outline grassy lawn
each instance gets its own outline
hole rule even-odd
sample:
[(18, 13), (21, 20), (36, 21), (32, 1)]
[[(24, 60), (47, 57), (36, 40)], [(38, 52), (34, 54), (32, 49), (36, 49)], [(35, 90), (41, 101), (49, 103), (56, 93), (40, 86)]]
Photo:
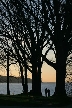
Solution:
[(68, 98), (67, 100), (66, 97), (59, 97), (58, 98), (56, 97), (51, 96), (49, 97), (40, 96), (42, 97), (38, 96), (26, 96), (19, 94), (21, 95), (0, 95), (0, 105), (12, 105), (10, 106), (15, 105), (29, 106), (62, 106), (70, 103)]

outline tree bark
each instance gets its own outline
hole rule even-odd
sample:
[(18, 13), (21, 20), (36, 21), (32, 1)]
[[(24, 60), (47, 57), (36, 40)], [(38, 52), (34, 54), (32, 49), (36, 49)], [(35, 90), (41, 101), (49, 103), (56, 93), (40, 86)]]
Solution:
[(37, 79), (37, 87), (38, 85), (37, 89), (38, 95), (42, 95), (41, 92), (41, 58), (39, 58), (38, 62), (38, 66)]
[(36, 53), (33, 49), (32, 56), (32, 91), (33, 95), (36, 95), (37, 94), (37, 90), (38, 86), (37, 85), (37, 58)]
[(36, 63), (33, 63), (32, 66), (32, 91), (35, 96), (37, 93), (37, 86), (38, 88), (37, 83), (37, 68)]
[(60, 49), (55, 50), (57, 51), (56, 54), (56, 83), (55, 94), (58, 95), (66, 95), (65, 86), (65, 82), (66, 68), (66, 58), (67, 60), (66, 51), (62, 48)]
[(41, 54), (42, 52), (39, 45), (38, 47), (38, 53), (37, 58), (38, 56), (37, 67), (38, 65), (37, 69), (38, 67), (37, 74), (38, 79), (37, 77), (38, 80), (37, 81), (38, 88), (37, 86), (38, 94), (38, 95), (42, 95), (41, 92)]

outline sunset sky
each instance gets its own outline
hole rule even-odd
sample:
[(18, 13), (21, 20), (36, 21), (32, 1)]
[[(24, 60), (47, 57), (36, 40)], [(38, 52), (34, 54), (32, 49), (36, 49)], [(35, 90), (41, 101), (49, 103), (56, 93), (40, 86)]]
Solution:
[[(51, 67), (45, 63), (44, 63), (42, 67), (42, 72), (41, 77), (43, 82), (55, 82), (56, 80), (56, 76), (55, 78), (56, 71)], [(14, 66), (16, 65), (11, 65), (10, 68), (10, 75), (17, 76), (19, 76), (19, 71), (18, 67)], [(4, 68), (0, 70), (0, 75), (4, 75), (5, 77), (6, 73), (6, 69)], [(32, 74), (28, 71), (28, 78), (32, 78)]]
[[(42, 68), (42, 72), (41, 77), (43, 82), (55, 82), (56, 80), (56, 72), (52, 67), (48, 65), (44, 62)], [(19, 68), (15, 65), (11, 65), (10, 68), (10, 75), (17, 76), (19, 76)], [(50, 51), (48, 55), (47, 56), (48, 59), (51, 60), (55, 60), (55, 58), (53, 52), (54, 51)], [(0, 69), (0, 75), (6, 75), (6, 69), (2, 67), (2, 69)], [(28, 78), (32, 78), (32, 74), (28, 71)]]

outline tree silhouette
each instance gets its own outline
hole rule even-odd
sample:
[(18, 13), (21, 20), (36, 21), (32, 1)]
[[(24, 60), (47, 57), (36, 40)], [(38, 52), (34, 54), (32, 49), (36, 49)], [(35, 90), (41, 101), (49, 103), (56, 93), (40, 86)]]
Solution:
[[(41, 19), (40, 19), (32, 12), (35, 12), (31, 9), (33, 8), (30, 8), (27, 6), (28, 7), (24, 9), (28, 11), (27, 8), (28, 8), (29, 9), (29, 13), (35, 18), (37, 18), (37, 21), (41, 22), (41, 24), (43, 24), (45, 25), (42, 25), (44, 32), (46, 29), (46, 31), (50, 37), (50, 38), (52, 41), (55, 47), (56, 53), (55, 51), (56, 61), (56, 89), (55, 93), (60, 95), (63, 94), (63, 95), (66, 94), (65, 89), (65, 83), (66, 67), (66, 62), (67, 58), (72, 51), (72, 43), (71, 45), (72, 41), (72, 19), (71, 21), (72, 15), (71, 17), (72, 11), (72, 4), (71, 0), (67, 1), (69, 0), (65, 1), (59, 1), (57, 0), (52, 2), (48, 0), (49, 1), (42, 1), (42, 2), (42, 4), (39, 4), (40, 3), (38, 0), (38, 5), (39, 5), (38, 7), (42, 5), (42, 15), (43, 20), (41, 21)], [(44, 23), (43, 22), (44, 19)], [(38, 9), (39, 11), (39, 8)]]
[[(7, 37), (7, 38), (11, 39), (12, 43), (12, 45), (14, 48), (15, 56), (17, 53), (17, 56), (19, 59), (22, 64), (23, 62), (23, 65), (25, 65), (24, 58), (26, 62), (26, 60), (30, 63), (26, 63), (26, 66), (32, 73), (32, 89), (34, 93), (41, 93), (41, 64), (42, 66), (41, 56), (44, 58), (45, 58), (43, 54), (43, 57), (42, 54), (42, 49), (46, 46), (48, 41), (50, 41), (49, 37), (47, 40), (47, 36), (48, 37), (45, 33), (44, 29), (42, 29), (43, 24), (40, 25), (40, 22), (36, 21), (32, 16), (30, 18), (30, 14), (26, 13), (29, 11), (25, 12), (27, 11), (22, 11), (23, 7), (21, 7), (20, 2), (19, 0), (17, 3), (18, 4), (13, 4), (17, 1), (10, 1), (11, 4), (10, 5), (8, 1), (8, 7), (2, 0), (2, 3), (5, 9), (8, 13), (8, 17), (10, 18), (8, 26), (7, 23), (6, 25), (3, 19), (2, 22), (5, 26), (5, 29), (7, 26), (7, 29), (6, 30), (2, 30), (3, 36)], [(9, 6), (9, 5), (14, 6), (15, 6), (13, 11), (11, 11), (15, 13), (11, 13), (10, 9), (11, 10), (13, 10)], [(28, 65), (27, 64), (32, 64), (32, 71), (30, 69)], [(24, 47), (22, 43), (20, 42), (25, 42), (25, 49), (24, 51)], [(38, 17), (39, 11), (37, 10), (36, 9), (37, 13), (37, 17)], [(26, 55), (26, 57), (23, 57), (24, 52)], [(6, 18), (3, 13), (1, 14)], [(11, 50), (10, 48), (11, 52), (13, 52), (12, 49)], [(10, 32), (8, 31), (10, 28)], [(49, 61), (46, 62), (50, 62), (51, 65), (51, 62)], [(38, 6), (35, 7), (38, 8)], [(4, 27), (3, 24), (2, 27)], [(20, 14), (19, 12), (20, 9)], [(33, 30), (34, 28), (34, 32)], [(40, 32), (42, 31), (42, 33)], [(46, 41), (46, 45), (45, 43)], [(38, 87), (38, 91), (37, 89)], [(31, 4), (30, 5), (31, 7)], [(17, 6), (18, 5), (20, 6)], [(35, 22), (32, 22), (33, 21)], [(41, 28), (41, 31), (40, 30)]]
[(72, 1), (70, 0), (57, 0), (53, 1), (55, 0), (51, 1), (50, 0), (46, 1), (43, 1), (44, 11), (45, 27), (45, 28), (48, 32), (55, 46), (56, 54), (55, 52), (56, 58), (56, 88), (55, 93), (59, 95), (61, 95), (62, 93), (62, 95), (66, 94), (65, 89), (65, 83), (66, 67), (66, 62), (67, 58), (72, 51), (72, 19), (71, 21), (72, 17), (71, 15), (72, 13)]
[[(55, 93), (60, 95), (63, 94), (63, 95), (66, 94), (65, 89), (65, 83), (66, 67), (66, 63), (67, 57), (71, 54), (72, 50), (72, 19), (71, 21), (72, 15), (71, 17), (72, 11), (72, 1), (70, 0), (68, 0), (64, 1), (66, 0), (61, 1), (63, 0), (59, 1), (60, 0), (53, 1), (49, 1), (51, 0), (45, 1), (43, 0), (41, 6), (42, 4), (42, 11), (40, 11), (44, 13), (43, 14), (42, 18), (44, 18), (44, 25), (43, 25), (45, 30), (46, 30), (55, 47), (56, 53), (55, 51), (56, 61), (56, 89)], [(37, 18), (37, 22), (38, 21), (42, 21), (37, 17), (36, 16), (35, 14), (34, 16), (33, 10), (28, 8), (27, 6), (27, 8), (31, 11), (29, 11), (32, 16), (33, 14), (34, 18)], [(39, 0), (38, 3), (39, 7), (40, 6), (39, 4)], [(25, 9), (27, 10), (26, 7)]]
[[(72, 9), (72, 4), (71, 0), (55, 0), (57, 1), (51, 0), (53, 1), (47, 0), (48, 1), (43, 0), (39, 1), (40, 0), (36, 1), (38, 2), (30, 0), (30, 5), (28, 5), (27, 0), (23, 1), (22, 0), (18, 0), (17, 2), (14, 0), (7, 1), (7, 3), (5, 3), (1, 0), (3, 6), (5, 11), (2, 10), (2, 22), (4, 25), (2, 25), (2, 28), (7, 28), (6, 29), (2, 29), (1, 33), (6, 37), (12, 40), (12, 44), (19, 59), (21, 63), (25, 64), (24, 60), (22, 58), (28, 61), (26, 61), (26, 66), (32, 73), (32, 88), (35, 94), (36, 92), (40, 93), (41, 91), (41, 64), (42, 66), (41, 57), (45, 60), (45, 61), (56, 69), (56, 87), (55, 94), (61, 95), (62, 93), (64, 96), (65, 92), (65, 84), (66, 66), (66, 61), (69, 54), (71, 54), (72, 50), (72, 27), (72, 19), (71, 21), (72, 15), (71, 17)], [(50, 48), (53, 49), (56, 57), (56, 64), (51, 62), (48, 60), (47, 60), (46, 56)], [(42, 51), (45, 46), (49, 44), (50, 45), (49, 49), (46, 52), (44, 56), (42, 53)], [(24, 42), (25, 40), (25, 51), (21, 42)], [(8, 25), (3, 19), (5, 18), (8, 22)], [(23, 56), (23, 53), (27, 54), (26, 55), (25, 59)], [(30, 68), (28, 64), (32, 64)], [(6, 13), (7, 12), (6, 16), (4, 13), (4, 12)], [(5, 25), (5, 27), (3, 26)], [(10, 29), (10, 33), (9, 31)], [(19, 52), (20, 50), (20, 54)], [(22, 53), (22, 57), (21, 55)], [(38, 84), (37, 82), (38, 80)]]

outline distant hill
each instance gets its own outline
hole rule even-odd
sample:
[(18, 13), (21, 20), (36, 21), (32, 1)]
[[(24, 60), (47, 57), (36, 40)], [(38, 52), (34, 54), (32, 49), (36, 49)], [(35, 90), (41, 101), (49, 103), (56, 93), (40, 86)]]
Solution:
[[(21, 77), (19, 77), (9, 76), (9, 83), (21, 83), (22, 81)], [(6, 83), (7, 81), (7, 76), (1, 76), (0, 74), (0, 83)], [(28, 78), (28, 83), (32, 83), (32, 79)]]

